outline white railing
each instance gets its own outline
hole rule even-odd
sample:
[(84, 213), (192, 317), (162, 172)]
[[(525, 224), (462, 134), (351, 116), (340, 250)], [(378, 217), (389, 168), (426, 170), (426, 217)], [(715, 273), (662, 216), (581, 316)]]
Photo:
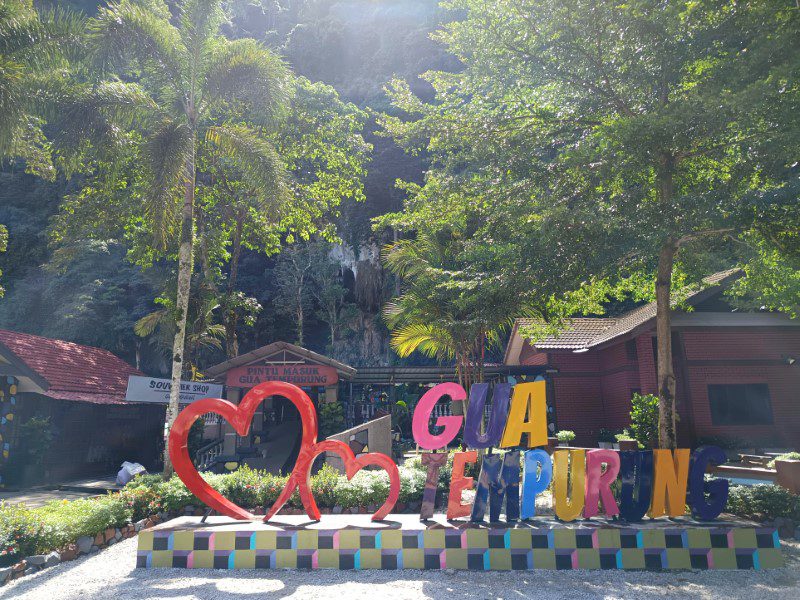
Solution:
[(204, 471), (209, 469), (215, 463), (217, 458), (222, 454), (223, 446), (223, 439), (221, 438), (209, 443), (201, 447), (195, 454), (195, 464), (197, 471)]

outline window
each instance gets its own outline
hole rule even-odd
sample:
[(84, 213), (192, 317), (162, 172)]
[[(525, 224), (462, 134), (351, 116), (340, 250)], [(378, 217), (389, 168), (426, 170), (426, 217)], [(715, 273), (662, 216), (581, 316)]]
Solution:
[(746, 425), (773, 424), (773, 419), (768, 384), (716, 384), (707, 386), (710, 405), (712, 422), (715, 425)]

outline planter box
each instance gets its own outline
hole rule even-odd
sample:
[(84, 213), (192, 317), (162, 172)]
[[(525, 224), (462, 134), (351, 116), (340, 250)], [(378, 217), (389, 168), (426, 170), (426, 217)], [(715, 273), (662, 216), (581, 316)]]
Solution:
[(800, 460), (775, 460), (775, 466), (777, 473), (777, 484), (796, 494), (800, 494)]
[(635, 440), (619, 440), (619, 447), (620, 451), (638, 451), (638, 442)]

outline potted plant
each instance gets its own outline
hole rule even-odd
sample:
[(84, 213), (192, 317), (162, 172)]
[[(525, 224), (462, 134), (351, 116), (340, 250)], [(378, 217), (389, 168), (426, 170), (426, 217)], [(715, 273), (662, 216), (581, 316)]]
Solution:
[(769, 464), (776, 469), (777, 474), (776, 483), (795, 494), (800, 494), (800, 452), (790, 452), (778, 456)]
[(619, 445), (619, 451), (635, 451), (639, 449), (639, 444), (636, 439), (630, 436), (627, 430), (621, 433), (616, 435), (615, 437)]
[(574, 432), (569, 430), (562, 430), (556, 433), (556, 437), (560, 445), (565, 446), (569, 446), (571, 441), (573, 441), (576, 437)]
[(600, 428), (598, 436), (598, 447), (605, 449), (617, 449), (618, 445), (616, 442), (615, 432), (611, 430), (604, 428)]

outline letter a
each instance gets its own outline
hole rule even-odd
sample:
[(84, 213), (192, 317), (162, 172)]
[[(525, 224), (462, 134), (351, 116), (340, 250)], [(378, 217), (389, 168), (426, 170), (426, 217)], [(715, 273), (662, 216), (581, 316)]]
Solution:
[[(523, 432), (528, 434), (528, 448), (547, 445), (546, 384), (543, 380), (519, 384), (514, 387), (510, 410), (500, 447), (515, 447), (520, 445)], [(525, 421), (526, 411), (529, 421)]]

